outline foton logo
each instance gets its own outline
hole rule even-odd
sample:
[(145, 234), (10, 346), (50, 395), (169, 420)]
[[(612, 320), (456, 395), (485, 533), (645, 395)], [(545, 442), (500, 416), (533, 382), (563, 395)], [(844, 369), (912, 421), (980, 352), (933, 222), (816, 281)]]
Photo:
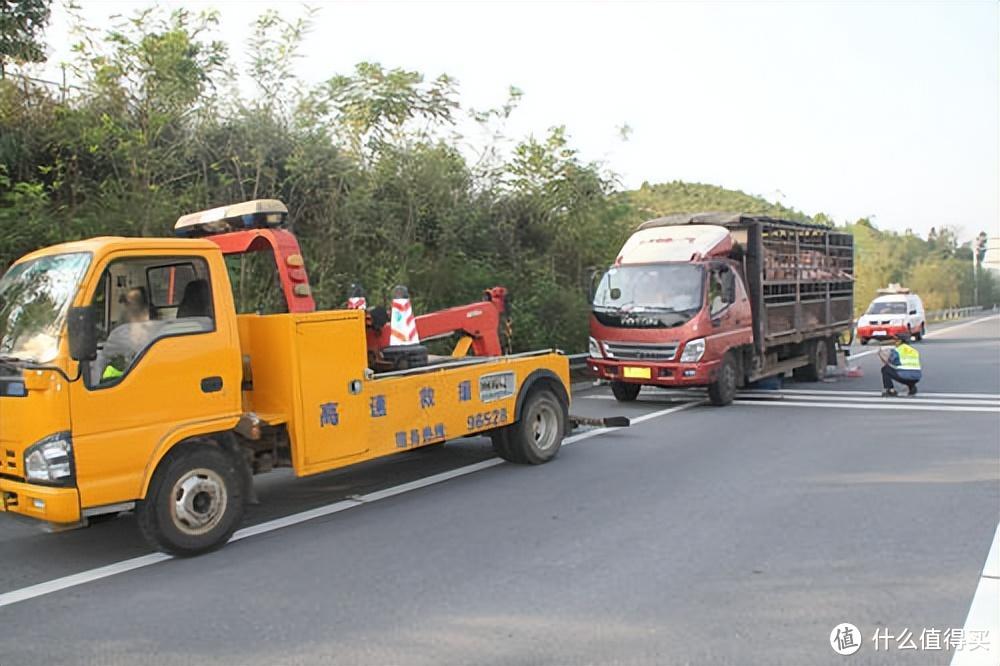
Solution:
[(645, 317), (626, 315), (621, 318), (620, 323), (622, 326), (631, 327), (654, 327), (658, 326), (660, 322), (657, 318), (651, 317)]

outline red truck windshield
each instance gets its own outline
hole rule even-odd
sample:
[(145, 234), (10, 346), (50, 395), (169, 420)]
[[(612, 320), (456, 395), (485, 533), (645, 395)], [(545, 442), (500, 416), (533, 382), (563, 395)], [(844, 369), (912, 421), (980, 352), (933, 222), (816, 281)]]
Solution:
[(603, 277), (596, 291), (593, 305), (595, 314), (605, 325), (637, 325), (628, 323), (635, 320), (648, 327), (671, 327), (684, 323), (700, 310), (704, 302), (703, 291), (703, 268), (696, 264), (679, 263), (675, 264), (647, 264), (611, 268)]

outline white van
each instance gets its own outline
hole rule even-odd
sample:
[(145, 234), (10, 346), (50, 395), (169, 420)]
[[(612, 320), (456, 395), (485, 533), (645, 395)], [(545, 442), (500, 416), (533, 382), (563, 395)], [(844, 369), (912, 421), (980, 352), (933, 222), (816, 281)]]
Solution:
[(857, 325), (857, 337), (863, 346), (871, 339), (888, 339), (902, 332), (910, 333), (912, 340), (920, 341), (926, 333), (926, 319), (924, 307), (919, 296), (911, 293), (880, 295), (872, 301), (865, 313), (859, 319)]

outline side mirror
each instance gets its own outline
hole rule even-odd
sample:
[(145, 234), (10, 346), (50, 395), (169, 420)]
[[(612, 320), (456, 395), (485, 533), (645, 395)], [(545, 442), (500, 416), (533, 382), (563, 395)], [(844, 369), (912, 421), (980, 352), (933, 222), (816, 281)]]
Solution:
[(736, 290), (735, 275), (730, 269), (721, 274), (722, 286), (722, 294), (721, 296), (724, 303), (730, 304), (736, 302)]
[(593, 268), (590, 273), (589, 280), (589, 301), (592, 303), (596, 294), (600, 281), (603, 276), (603, 271), (598, 268)]
[(95, 311), (91, 305), (82, 307), (70, 307), (67, 318), (67, 330), (71, 359), (78, 361), (87, 361), (94, 360), (97, 356), (97, 335)]
[(621, 296), (621, 292), (620, 288), (611, 288), (609, 293), (611, 300), (618, 300)]

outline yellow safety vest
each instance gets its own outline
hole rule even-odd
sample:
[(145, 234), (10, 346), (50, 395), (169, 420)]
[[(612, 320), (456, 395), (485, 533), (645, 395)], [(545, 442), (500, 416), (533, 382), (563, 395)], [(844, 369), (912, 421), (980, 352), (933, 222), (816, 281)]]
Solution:
[(897, 368), (903, 370), (921, 370), (919, 356), (919, 352), (913, 347), (905, 343), (895, 347), (899, 357), (899, 364)]

